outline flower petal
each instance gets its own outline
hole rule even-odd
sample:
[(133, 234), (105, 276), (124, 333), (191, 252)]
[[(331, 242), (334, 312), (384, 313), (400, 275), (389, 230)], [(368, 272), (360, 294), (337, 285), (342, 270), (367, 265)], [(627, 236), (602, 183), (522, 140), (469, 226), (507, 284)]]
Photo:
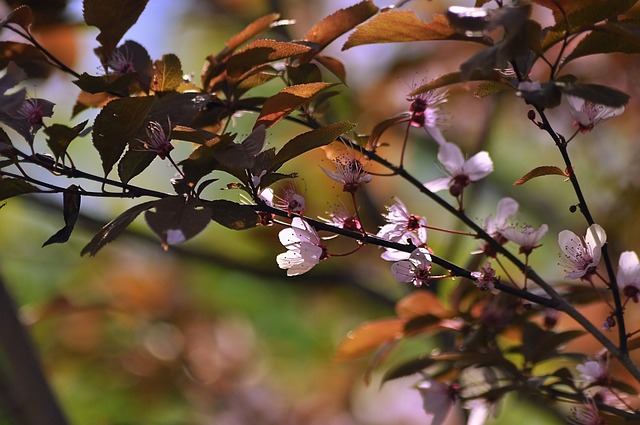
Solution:
[(453, 143), (446, 142), (441, 144), (437, 156), (438, 160), (445, 168), (450, 174), (455, 174), (459, 172), (462, 168), (465, 162), (462, 152), (458, 146)]
[(394, 263), (391, 267), (391, 271), (393, 278), (401, 282), (408, 283), (412, 282), (415, 278), (414, 265), (410, 260), (405, 260)]
[(451, 177), (442, 177), (425, 183), (424, 186), (426, 188), (432, 192), (438, 192), (442, 190), (448, 189), (451, 181)]
[(477, 181), (485, 177), (490, 174), (493, 170), (493, 163), (487, 151), (481, 151), (476, 154), (467, 161), (463, 165), (464, 174), (468, 176), (471, 181)]

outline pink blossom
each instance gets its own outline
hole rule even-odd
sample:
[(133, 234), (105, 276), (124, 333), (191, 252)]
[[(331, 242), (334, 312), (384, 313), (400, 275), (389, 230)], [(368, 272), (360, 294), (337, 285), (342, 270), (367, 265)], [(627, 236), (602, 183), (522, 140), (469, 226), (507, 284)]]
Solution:
[(462, 152), (458, 146), (452, 143), (446, 142), (439, 145), (438, 159), (449, 176), (436, 179), (423, 185), (432, 192), (437, 192), (448, 188), (451, 194), (456, 197), (461, 195), (463, 191), (468, 185), (485, 177), (493, 171), (493, 163), (488, 153), (484, 151), (478, 153), (469, 159), (465, 161)]
[(581, 380), (588, 386), (592, 385), (609, 386), (610, 382), (609, 371), (608, 373), (609, 362), (608, 357), (599, 356), (595, 359), (589, 360), (575, 367), (580, 374)]
[(570, 112), (575, 121), (573, 125), (579, 128), (582, 133), (590, 132), (595, 126), (601, 122), (619, 115), (625, 111), (625, 107), (612, 107), (590, 101), (576, 96), (568, 95), (567, 97), (570, 107)]
[(456, 394), (456, 390), (452, 387), (443, 383), (433, 380), (426, 380), (418, 383), (417, 388), (423, 400), (423, 407), (429, 418), (425, 420), (425, 424), (435, 425), (439, 425), (443, 424), (456, 404), (455, 402)]
[[(409, 241), (417, 247), (426, 247), (427, 237), (426, 218), (409, 213), (408, 209), (400, 199), (394, 197), (395, 204), (387, 208), (387, 214), (383, 215), (387, 222), (380, 230), (377, 234), (379, 238), (394, 242), (405, 243)], [(411, 254), (391, 248), (386, 248), (381, 258), (388, 261), (396, 261), (408, 259)]]
[(606, 425), (606, 421), (599, 416), (599, 411), (593, 399), (592, 398), (588, 398), (583, 407), (578, 409), (573, 407), (571, 415), (568, 419), (571, 424), (580, 425)]
[(532, 250), (540, 246), (538, 243), (543, 236), (548, 232), (548, 225), (544, 224), (537, 229), (531, 226), (527, 225), (524, 226), (519, 230), (515, 228), (509, 228), (504, 230), (502, 234), (509, 240), (520, 246), (520, 252), (527, 255), (531, 253)]
[(333, 180), (343, 185), (343, 191), (351, 193), (355, 193), (361, 185), (368, 183), (372, 180), (371, 175), (366, 172), (360, 160), (355, 157), (354, 149), (349, 149), (349, 154), (344, 154), (339, 156), (333, 161), (336, 167), (336, 171), (334, 172), (321, 167), (324, 172)]
[(321, 217), (318, 218), (325, 222), (335, 226), (341, 228), (354, 231), (362, 231), (362, 227), (359, 219), (355, 216), (349, 213), (345, 207), (341, 206), (337, 206), (331, 210), (327, 212), (330, 218), (328, 219)]
[(434, 90), (430, 90), (416, 95), (409, 95), (406, 100), (411, 102), (409, 109), (410, 115), (410, 126), (419, 128), (421, 127), (439, 144), (447, 143), (439, 129), (444, 117), (440, 114), (439, 105), (446, 102), (447, 92), (436, 94)]
[(146, 130), (147, 138), (144, 140), (138, 140), (142, 143), (145, 150), (155, 153), (159, 157), (164, 160), (174, 148), (171, 142), (171, 130), (172, 128), (170, 119), (167, 117), (169, 131), (166, 134), (164, 129), (160, 123), (156, 121), (149, 122)]
[(640, 262), (636, 253), (632, 251), (626, 251), (621, 254), (619, 260), (619, 264), (617, 276), (617, 283), (623, 294), (637, 303), (639, 301), (640, 293)]
[[(485, 221), (484, 230), (500, 244), (505, 244), (508, 240), (504, 233), (505, 230), (512, 227), (512, 225), (508, 223), (508, 218), (512, 216), (517, 212), (519, 205), (513, 198), (505, 197), (498, 202), (497, 208), (497, 212), (495, 216), (489, 215)], [(490, 244), (485, 241), (481, 241), (482, 247), (481, 252), (490, 257), (495, 257), (496, 253)]]
[(587, 230), (584, 240), (569, 230), (564, 230), (559, 233), (558, 238), (558, 243), (566, 259), (567, 266), (572, 269), (565, 276), (566, 279), (573, 279), (582, 278), (595, 272), (595, 270), (600, 260), (602, 247), (606, 242), (607, 236), (603, 228), (597, 224), (593, 224)]
[(400, 282), (412, 283), (417, 287), (428, 285), (429, 278), (429, 274), (431, 267), (431, 257), (428, 250), (424, 248), (418, 248), (413, 251), (408, 259), (396, 262), (392, 265), (391, 270), (393, 277)]
[(486, 262), (479, 272), (472, 272), (471, 274), (474, 279), (476, 279), (476, 285), (480, 290), (489, 291), (493, 293), (497, 293), (495, 288), (495, 284), (498, 280), (496, 276), (496, 273), (492, 266), (490, 262)]
[(282, 244), (289, 251), (279, 254), (276, 259), (280, 268), (287, 269), (287, 276), (293, 276), (304, 274), (328, 256), (326, 250), (314, 228), (308, 223), (300, 217), (294, 217), (290, 227), (282, 230), (279, 234), (279, 239)]

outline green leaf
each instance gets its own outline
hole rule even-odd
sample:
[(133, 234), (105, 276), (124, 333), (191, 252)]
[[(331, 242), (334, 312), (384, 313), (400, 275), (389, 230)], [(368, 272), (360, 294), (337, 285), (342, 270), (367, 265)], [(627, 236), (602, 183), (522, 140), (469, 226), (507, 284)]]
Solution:
[(102, 45), (94, 50), (103, 64), (107, 64), (122, 37), (137, 20), (145, 8), (148, 0), (83, 0), (83, 14), (86, 25), (95, 26), (101, 31), (95, 39)]
[(69, 145), (84, 129), (89, 120), (87, 120), (73, 127), (69, 127), (61, 124), (53, 124), (45, 128), (44, 131), (47, 136), (47, 144), (58, 161), (61, 158), (65, 155)]
[(164, 54), (162, 59), (154, 62), (154, 72), (150, 87), (155, 92), (159, 92), (176, 91), (183, 82), (183, 72), (179, 58), (173, 54)]
[(227, 62), (227, 69), (228, 77), (233, 81), (237, 81), (246, 74), (270, 62), (301, 55), (311, 50), (310, 47), (298, 43), (277, 41), (275, 40), (261, 39), (251, 43), (240, 51), (230, 56)]
[(613, 88), (597, 84), (569, 83), (562, 83), (558, 82), (557, 85), (564, 94), (575, 96), (597, 104), (613, 107), (620, 107), (627, 104), (630, 96), (625, 93)]
[(163, 249), (167, 250), (169, 246), (184, 242), (192, 238), (206, 228), (211, 219), (211, 209), (193, 197), (171, 196), (158, 201), (154, 206), (155, 211), (146, 210), (145, 215), (145, 219), (150, 228), (160, 237)]
[(81, 251), (81, 257), (88, 253), (91, 256), (95, 256), (99, 250), (122, 234), (127, 227), (136, 219), (139, 214), (154, 207), (160, 200), (154, 200), (137, 205), (129, 209), (104, 226)]
[(568, 177), (565, 172), (561, 169), (555, 166), (540, 166), (535, 168), (527, 173), (522, 177), (512, 184), (515, 186), (519, 186), (534, 178), (549, 175), (560, 175), (566, 178)]
[(151, 96), (116, 99), (108, 103), (97, 116), (94, 123), (93, 136), (93, 144), (100, 155), (105, 176), (110, 172), (124, 151), (126, 146), (135, 138), (142, 136), (143, 126), (148, 122), (147, 117), (155, 101), (155, 97)]
[(71, 185), (63, 194), (63, 215), (65, 226), (52, 236), (42, 245), (43, 247), (54, 243), (64, 243), (68, 241), (77, 221), (79, 215), (81, 200), (81, 195), (76, 185)]
[(268, 128), (283, 119), (291, 113), (297, 108), (307, 103), (314, 97), (322, 91), (336, 84), (318, 82), (287, 87), (275, 95), (267, 99), (253, 128), (262, 125)]
[(12, 197), (30, 193), (41, 192), (39, 188), (21, 179), (13, 178), (0, 178), (0, 201), (2, 201)]
[(211, 209), (211, 219), (216, 222), (228, 228), (235, 230), (245, 230), (256, 226), (259, 221), (258, 215), (250, 206), (238, 204), (237, 203), (225, 200), (215, 200), (206, 202), (206, 205)]
[(272, 172), (278, 170), (283, 164), (292, 159), (297, 157), (306, 152), (313, 149), (330, 143), (338, 137), (353, 128), (355, 124), (345, 121), (315, 129), (297, 136), (285, 144), (276, 155), (267, 171)]
[(411, 11), (388, 11), (377, 15), (365, 23), (357, 27), (355, 31), (350, 35), (342, 50), (346, 50), (356, 46), (370, 44), (402, 42), (457, 39), (464, 38), (453, 29), (444, 15), (439, 14), (433, 15), (433, 21), (428, 23), (420, 19)]

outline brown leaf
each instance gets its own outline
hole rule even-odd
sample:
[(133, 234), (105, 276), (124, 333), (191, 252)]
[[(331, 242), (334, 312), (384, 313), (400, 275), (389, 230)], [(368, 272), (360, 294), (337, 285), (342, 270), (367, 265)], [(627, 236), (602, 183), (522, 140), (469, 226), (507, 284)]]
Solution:
[(277, 94), (269, 98), (264, 104), (254, 128), (260, 125), (265, 125), (266, 128), (270, 127), (284, 118), (297, 108), (307, 103), (316, 95), (327, 88), (335, 85), (335, 84), (320, 82), (318, 83), (313, 83), (297, 85), (285, 88)]
[(29, 6), (24, 5), (15, 9), (8, 15), (3, 19), (3, 23), (15, 23), (22, 27), (27, 33), (33, 21), (33, 12)]
[(405, 320), (397, 318), (388, 318), (364, 323), (354, 330), (349, 332), (347, 336), (339, 345), (336, 353), (334, 359), (338, 361), (349, 360), (363, 355), (387, 343), (400, 339), (403, 335)]
[(559, 168), (555, 166), (541, 166), (535, 168), (526, 174), (515, 182), (514, 181), (514, 186), (518, 186), (523, 184), (532, 179), (535, 178), (547, 175), (560, 175), (565, 177), (569, 177), (564, 171)]
[(311, 50), (311, 48), (301, 44), (289, 42), (282, 42), (274, 40), (262, 39), (251, 43), (240, 51), (234, 54), (228, 59), (227, 66), (227, 73), (230, 78), (234, 79), (238, 79), (251, 70), (270, 62), (303, 54)]
[(162, 59), (154, 62), (154, 72), (152, 81), (150, 87), (154, 92), (159, 92), (176, 91), (177, 89), (183, 81), (183, 74), (179, 58), (173, 54), (164, 54)]
[(342, 83), (346, 83), (346, 71), (343, 63), (340, 61), (332, 57), (326, 56), (317, 55), (314, 59), (326, 68), (339, 79)]
[(444, 306), (440, 300), (433, 292), (424, 290), (419, 290), (411, 293), (400, 300), (396, 305), (395, 309), (398, 316), (403, 319), (411, 319), (422, 316), (430, 315), (442, 318), (451, 316), (451, 312), (446, 308)]
[(413, 11), (392, 11), (390, 12), (380, 13), (369, 21), (359, 26), (349, 37), (342, 50), (346, 50), (352, 47), (368, 44), (434, 40), (445, 40), (457, 37), (456, 31), (450, 26), (446, 17), (438, 14), (433, 16), (433, 21), (428, 23), (418, 18)]

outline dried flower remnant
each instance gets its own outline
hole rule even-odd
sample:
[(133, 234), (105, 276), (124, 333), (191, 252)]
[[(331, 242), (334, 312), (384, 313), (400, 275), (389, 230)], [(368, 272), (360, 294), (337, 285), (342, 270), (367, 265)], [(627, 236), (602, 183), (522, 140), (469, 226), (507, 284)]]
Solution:
[(424, 248), (418, 248), (413, 251), (408, 259), (399, 261), (395, 263), (391, 266), (391, 271), (394, 278), (400, 282), (409, 283), (413, 283), (414, 286), (419, 287), (428, 285), (429, 279), (430, 278), (429, 274), (431, 267), (431, 257), (429, 251)]
[(170, 119), (167, 117), (169, 131), (166, 133), (161, 124), (157, 121), (150, 121), (146, 129), (147, 136), (146, 140), (137, 139), (143, 145), (143, 149), (154, 153), (163, 160), (168, 157), (174, 148), (171, 142), (171, 130), (172, 128)]
[(287, 276), (294, 276), (303, 274), (310, 270), (322, 260), (328, 258), (328, 254), (317, 233), (311, 225), (300, 217), (294, 217), (290, 227), (282, 230), (279, 234), (279, 239), (282, 244), (288, 251), (277, 256), (276, 261), (281, 269), (287, 269)]
[(600, 260), (602, 247), (606, 242), (607, 236), (603, 228), (597, 224), (592, 224), (587, 230), (584, 240), (574, 233), (568, 230), (561, 231), (558, 236), (558, 242), (561, 250), (565, 257), (567, 266), (569, 269), (565, 277), (567, 279), (589, 278), (595, 272)]
[(568, 95), (567, 97), (570, 107), (570, 112), (575, 121), (574, 121), (573, 125), (579, 128), (580, 132), (585, 133), (592, 131), (595, 126), (601, 122), (617, 116), (623, 113), (625, 110), (625, 106), (616, 107), (612, 107), (590, 101), (576, 96)]
[(440, 145), (438, 153), (438, 160), (444, 168), (448, 176), (436, 179), (424, 184), (427, 189), (433, 192), (437, 192), (443, 190), (448, 189), (452, 196), (459, 197), (467, 186), (489, 175), (493, 170), (493, 163), (489, 155), (486, 151), (481, 151), (465, 161), (463, 154), (459, 147), (452, 143), (447, 142)]
[(632, 251), (626, 251), (621, 254), (619, 260), (619, 264), (617, 276), (617, 283), (623, 294), (630, 299), (637, 303), (639, 302), (640, 294), (640, 262), (636, 253)]

